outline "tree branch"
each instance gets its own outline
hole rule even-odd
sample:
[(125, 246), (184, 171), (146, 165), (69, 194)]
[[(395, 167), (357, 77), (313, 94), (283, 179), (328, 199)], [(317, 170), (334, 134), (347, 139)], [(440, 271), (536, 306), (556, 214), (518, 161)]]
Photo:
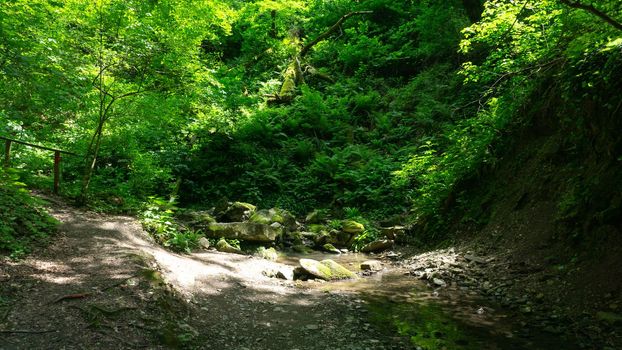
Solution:
[(356, 12), (351, 12), (343, 16), (332, 26), (326, 31), (310, 42), (303, 47), (298, 55), (301, 57), (305, 56), (311, 48), (321, 41), (325, 39), (329, 36), (334, 32), (338, 30), (343, 22), (349, 18), (356, 15), (370, 14), (374, 11), (354, 11)]
[(589, 5), (583, 4), (577, 1), (565, 0), (560, 0), (560, 2), (572, 8), (581, 9), (587, 11), (600, 18), (604, 21), (618, 30), (622, 30), (622, 24), (608, 15), (594, 7), (593, 5)]

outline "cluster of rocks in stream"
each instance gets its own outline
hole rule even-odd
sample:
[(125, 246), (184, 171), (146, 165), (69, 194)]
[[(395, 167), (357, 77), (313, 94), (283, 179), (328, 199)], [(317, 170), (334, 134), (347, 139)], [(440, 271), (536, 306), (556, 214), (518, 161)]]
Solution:
[[(315, 211), (307, 215), (303, 225), (294, 216), (285, 210), (277, 208), (258, 210), (252, 203), (234, 202), (220, 209), (215, 208), (207, 211), (188, 211), (179, 215), (179, 220), (186, 227), (204, 234), (198, 241), (200, 249), (215, 249), (221, 252), (239, 254), (247, 254), (244, 250), (231, 244), (234, 239), (254, 245), (252, 255), (268, 260), (277, 261), (279, 254), (277, 250), (288, 250), (302, 254), (317, 251), (338, 254), (348, 253), (357, 239), (366, 229), (364, 225), (353, 220), (333, 220), (329, 226), (327, 217), (320, 211)], [(328, 281), (344, 279), (357, 279), (358, 275), (331, 259), (319, 261), (302, 258), (296, 268), (285, 266), (277, 270), (264, 271), (265, 276), (290, 280), (305, 280), (312, 279)], [(393, 247), (395, 242), (404, 236), (405, 228), (400, 226), (393, 226), (381, 229), (385, 238), (365, 244), (360, 250), (367, 253), (384, 251)], [(382, 263), (375, 260), (365, 262), (359, 267), (363, 276), (369, 275), (382, 269)]]
[[(199, 247), (203, 249), (211, 249), (209, 239), (218, 240), (214, 248), (222, 252), (243, 254), (243, 251), (233, 246), (228, 242), (235, 240), (268, 246), (275, 246), (282, 250), (287, 249), (299, 253), (307, 253), (316, 250), (337, 254), (346, 253), (351, 250), (358, 237), (366, 231), (365, 225), (353, 220), (333, 220), (328, 225), (328, 218), (319, 211), (315, 211), (306, 216), (301, 224), (292, 214), (285, 210), (277, 208), (259, 210), (252, 204), (241, 202), (232, 202), (219, 209), (215, 208), (205, 211), (186, 211), (177, 216), (184, 227), (200, 232), (204, 235), (199, 241)], [(405, 227), (394, 226), (381, 229), (385, 238), (364, 245), (360, 250), (364, 252), (379, 252), (392, 248), (395, 242), (400, 240), (404, 235)]]

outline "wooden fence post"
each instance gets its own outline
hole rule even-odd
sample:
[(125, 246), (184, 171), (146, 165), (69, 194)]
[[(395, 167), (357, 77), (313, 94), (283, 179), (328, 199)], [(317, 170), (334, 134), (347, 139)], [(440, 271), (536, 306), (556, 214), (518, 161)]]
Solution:
[(58, 195), (59, 191), (60, 175), (60, 170), (61, 152), (57, 150), (54, 154), (54, 186), (53, 193)]
[(7, 168), (10, 166), (10, 157), (11, 145), (12, 141), (8, 140), (5, 140), (5, 152), (4, 163), (4, 167)]

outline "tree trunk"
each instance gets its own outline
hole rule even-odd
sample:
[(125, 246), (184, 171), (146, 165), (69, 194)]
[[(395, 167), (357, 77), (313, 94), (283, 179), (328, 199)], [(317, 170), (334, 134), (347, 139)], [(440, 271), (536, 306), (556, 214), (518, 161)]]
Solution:
[[(333, 25), (327, 30), (311, 41), (307, 44), (303, 46), (299, 53), (294, 57), (283, 75), (283, 82), (278, 94), (268, 95), (270, 98), (268, 102), (288, 103), (295, 97), (296, 87), (304, 83), (303, 72), (301, 66), (301, 61), (304, 57), (315, 45), (329, 37), (332, 34), (338, 30), (344, 21), (353, 16), (374, 13), (371, 11), (356, 11), (344, 15)], [(326, 75), (322, 75), (323, 78), (328, 79)]]

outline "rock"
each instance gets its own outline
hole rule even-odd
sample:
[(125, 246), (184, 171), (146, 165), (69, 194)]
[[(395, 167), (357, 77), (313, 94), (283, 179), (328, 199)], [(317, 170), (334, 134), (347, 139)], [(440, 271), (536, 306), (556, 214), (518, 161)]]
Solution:
[(366, 271), (370, 271), (374, 272), (382, 270), (383, 267), (381, 262), (377, 260), (368, 260), (360, 264), (360, 266), (361, 270)]
[(394, 241), (390, 240), (378, 240), (367, 244), (361, 248), (361, 252), (377, 252), (382, 251), (388, 249), (392, 247), (394, 243)]
[(278, 258), (278, 254), (276, 250), (272, 247), (269, 248), (259, 247), (254, 255), (257, 257), (271, 261), (276, 261)]
[(269, 278), (273, 278), (277, 277), (278, 273), (278, 272), (272, 269), (268, 269), (268, 270), (261, 271), (263, 275)]
[(320, 262), (312, 259), (299, 259), (300, 266), (306, 273), (316, 278), (322, 279), (327, 281), (343, 279), (356, 278), (356, 274), (348, 270), (344, 267), (332, 260), (327, 259)]
[(208, 239), (204, 237), (200, 237), (198, 240), (198, 246), (203, 249), (207, 250), (210, 246), (210, 243)]
[(289, 268), (284, 268), (286, 267), (282, 268), (276, 273), (276, 277), (281, 279), (288, 280), (293, 280), (294, 278), (294, 270)]
[(228, 208), (219, 216), (220, 221), (225, 222), (241, 222), (247, 220), (256, 211), (256, 207), (252, 204), (241, 202), (235, 202), (230, 204)]
[(432, 280), (433, 284), (439, 287), (444, 287), (448, 284), (445, 281), (439, 278), (433, 278)]
[(250, 216), (249, 221), (250, 222), (269, 225), (277, 223), (285, 227), (289, 230), (293, 230), (296, 229), (296, 221), (294, 216), (287, 211), (282, 209), (277, 208), (273, 208), (268, 210), (264, 209), (257, 211)]
[(327, 243), (322, 246), (322, 247), (325, 251), (336, 254), (341, 254), (341, 251), (334, 246), (334, 245), (330, 243)]
[(358, 233), (362, 233), (365, 229), (364, 225), (352, 220), (346, 220), (342, 221), (342, 231), (344, 232), (358, 234)]
[(231, 246), (226, 240), (221, 238), (216, 244), (216, 248), (218, 251), (228, 253), (243, 254), (243, 252), (238, 248)]
[(217, 221), (212, 217), (209, 211), (198, 211), (188, 210), (183, 212), (178, 215), (178, 219), (183, 222), (192, 227), (197, 226), (204, 226)]
[(278, 229), (267, 225), (252, 223), (232, 222), (230, 223), (213, 223), (208, 226), (205, 231), (206, 235), (213, 238), (218, 238), (223, 237), (229, 239), (236, 239), (257, 242), (274, 242), (282, 233), (282, 229)]
[(333, 260), (330, 259), (326, 259), (321, 261), (322, 264), (330, 268), (332, 277), (331, 280), (348, 279), (353, 279), (358, 278), (356, 274), (339, 264)]
[(381, 231), (386, 238), (390, 240), (401, 241), (403, 241), (405, 236), (406, 228), (405, 226), (393, 226), (391, 227), (384, 227), (380, 228)]

